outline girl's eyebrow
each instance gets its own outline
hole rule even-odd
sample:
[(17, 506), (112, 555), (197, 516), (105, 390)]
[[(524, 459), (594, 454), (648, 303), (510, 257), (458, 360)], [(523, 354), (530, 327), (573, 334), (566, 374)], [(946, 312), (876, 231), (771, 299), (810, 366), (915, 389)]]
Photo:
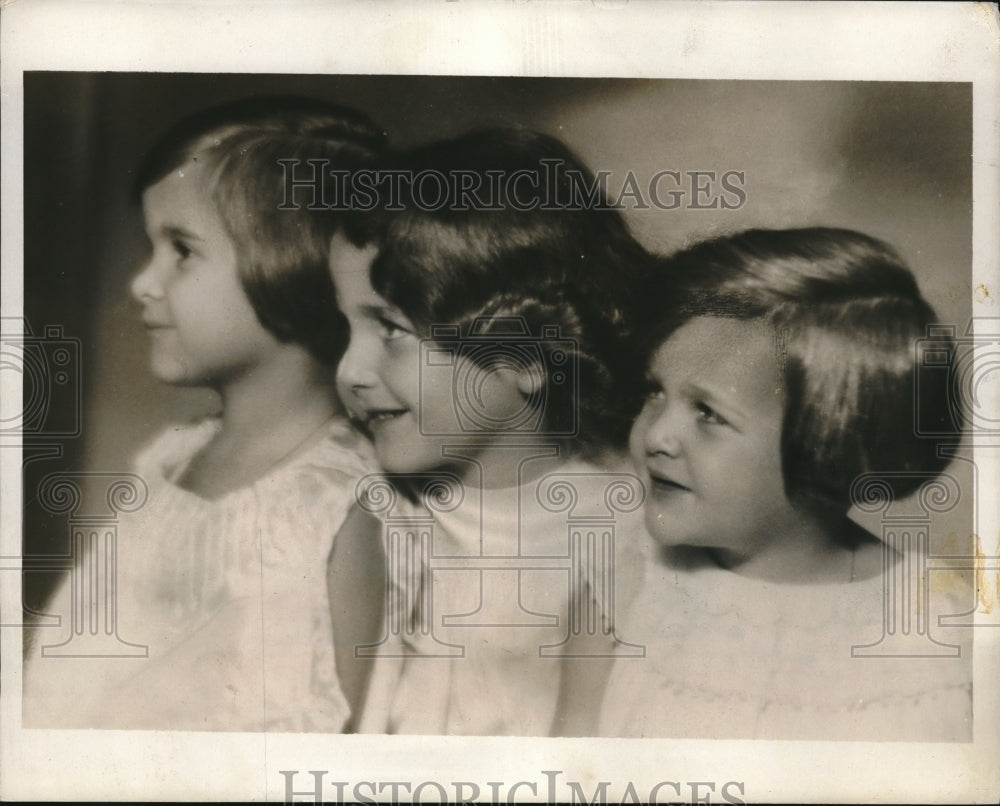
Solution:
[(734, 401), (729, 397), (721, 395), (709, 387), (699, 383), (689, 383), (684, 385), (688, 398), (702, 400), (728, 418), (733, 417), (737, 418), (737, 423), (746, 416), (743, 408), (739, 405), (739, 401)]
[(203, 241), (201, 237), (194, 233), (181, 227), (170, 225), (166, 225), (161, 228), (161, 232), (168, 238), (178, 238), (186, 240)]
[(359, 307), (362, 313), (369, 317), (377, 318), (384, 317), (391, 317), (405, 320), (407, 323), (409, 320), (399, 309), (389, 305), (366, 304)]

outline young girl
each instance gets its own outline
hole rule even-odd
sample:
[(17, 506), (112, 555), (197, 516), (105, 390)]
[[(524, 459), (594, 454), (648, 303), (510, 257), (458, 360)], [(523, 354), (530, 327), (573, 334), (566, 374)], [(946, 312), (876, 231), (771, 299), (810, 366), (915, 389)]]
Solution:
[[(345, 216), (288, 205), (283, 160), (308, 173), (307, 159), (322, 159), (344, 172), (373, 165), (381, 152), (381, 133), (359, 113), (319, 102), (278, 98), (239, 102), (187, 119), (165, 135), (141, 166), (137, 181), (152, 256), (130, 285), (149, 335), (151, 370), (163, 382), (181, 386), (207, 386), (219, 393), (222, 412), (190, 425), (171, 425), (137, 457), (136, 470), (148, 489), (148, 503), (135, 514), (121, 517), (117, 550), (117, 603), (107, 611), (121, 650), (148, 647), (148, 656), (68, 657), (87, 635), (38, 636), (25, 675), (25, 723), (30, 726), (163, 729), (342, 731), (363, 693), (363, 670), (352, 659), (365, 618), (378, 619), (378, 600), (366, 603), (353, 586), (336, 584), (359, 573), (371, 552), (364, 546), (334, 546), (331, 598), (327, 595), (327, 563), (333, 540), (353, 500), (354, 485), (371, 468), (367, 441), (350, 427), (335, 392), (335, 367), (346, 343), (346, 327), (336, 311), (326, 251), (332, 233), (352, 226)], [(74, 575), (67, 579), (49, 609), (76, 630), (90, 618)], [(331, 619), (354, 618), (350, 640), (336, 644)], [(104, 559), (85, 556), (85, 567), (100, 569)]]
[(783, 231), (756, 230), (699, 244), (666, 260), (658, 279), (645, 287), (645, 357), (649, 392), (630, 439), (633, 462), (647, 484), (646, 526), (660, 548), (623, 629), (648, 648), (646, 659), (617, 662), (604, 700), (601, 731), (605, 735), (780, 739), (958, 740), (970, 738), (970, 646), (963, 646), (961, 657), (852, 657), (852, 648), (877, 641), (883, 626), (883, 585), (900, 557), (847, 517), (855, 479), (863, 473), (882, 474), (895, 501), (907, 496), (946, 467), (934, 441), (918, 437), (913, 418), (915, 388), (928, 404), (946, 398), (915, 379), (921, 362), (915, 348), (935, 318), (908, 269), (889, 246), (858, 233), (831, 228)]
[[(558, 140), (526, 131), (490, 129), (420, 149), (404, 159), (402, 196), (390, 204), (384, 226), (372, 244), (360, 250), (342, 236), (335, 237), (331, 257), (338, 302), (350, 324), (350, 343), (337, 375), (347, 407), (371, 434), (378, 463), (395, 482), (398, 495), (385, 515), (387, 529), (405, 535), (402, 545), (389, 542), (390, 606), (386, 641), (367, 649), (380, 656), (361, 729), (376, 732), (444, 734), (546, 735), (553, 730), (561, 676), (576, 606), (586, 606), (604, 628), (580, 629), (598, 645), (573, 670), (600, 667), (611, 650), (612, 601), (583, 603), (571, 591), (571, 544), (566, 519), (587, 510), (610, 533), (642, 500), (637, 478), (621, 472), (621, 455), (631, 415), (615, 361), (632, 279), (642, 273), (647, 256), (600, 194), (588, 199), (581, 193), (594, 179)], [(618, 556), (608, 559), (619, 591), (628, 592), (629, 550), (619, 542)], [(631, 490), (631, 502), (605, 506), (607, 487), (617, 482)]]

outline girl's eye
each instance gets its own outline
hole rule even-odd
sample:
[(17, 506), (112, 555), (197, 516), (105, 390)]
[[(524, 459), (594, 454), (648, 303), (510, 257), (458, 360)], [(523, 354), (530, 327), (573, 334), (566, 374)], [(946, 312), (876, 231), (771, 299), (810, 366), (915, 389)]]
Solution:
[(664, 395), (664, 391), (661, 385), (655, 381), (649, 378), (643, 380), (640, 392), (644, 399), (655, 399), (660, 398)]
[(696, 403), (697, 418), (700, 422), (711, 425), (728, 425), (728, 421), (714, 410), (712, 407), (704, 403)]
[(377, 321), (379, 326), (380, 336), (383, 340), (390, 341), (397, 339), (409, 334), (411, 331), (402, 325), (387, 318), (383, 317), (378, 317)]
[(175, 239), (171, 241), (171, 246), (179, 261), (184, 261), (192, 254), (192, 250), (182, 241)]

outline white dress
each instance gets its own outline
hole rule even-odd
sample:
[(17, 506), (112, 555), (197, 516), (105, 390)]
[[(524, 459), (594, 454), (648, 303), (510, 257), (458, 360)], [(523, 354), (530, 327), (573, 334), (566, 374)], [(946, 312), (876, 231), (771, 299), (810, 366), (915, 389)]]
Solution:
[[(395, 513), (396, 528), (413, 518), (413, 526), (403, 526), (412, 556), (420, 557), (416, 575), (407, 580), (390, 558), (389, 569), (397, 599), (390, 598), (388, 611), (404, 634), (390, 635), (380, 650), (360, 727), (363, 732), (447, 735), (550, 735), (560, 691), (561, 653), (580, 645), (567, 642), (571, 634), (592, 639), (589, 650), (605, 651), (614, 627), (614, 611), (624, 612), (641, 576), (641, 557), (633, 541), (641, 525), (642, 484), (634, 477), (607, 472), (584, 462), (568, 461), (557, 471), (515, 488), (483, 491), (470, 484), (456, 498), (458, 506), (415, 505), (402, 503)], [(432, 513), (432, 539), (423, 555), (413, 539), (421, 532), (420, 517)], [(611, 548), (605, 538), (614, 531), (614, 560), (600, 562), (592, 552)], [(598, 580), (614, 578), (615, 592), (611, 597)], [(615, 489), (622, 497), (615, 509)]]
[(326, 582), (327, 563), (334, 537), (354, 499), (356, 483), (372, 468), (368, 443), (343, 420), (332, 420), (323, 437), (251, 485), (210, 501), (176, 486), (189, 461), (217, 434), (221, 422), (213, 417), (193, 425), (167, 428), (136, 460), (136, 472), (148, 486), (148, 502), (135, 513), (120, 516), (118, 528), (118, 638), (127, 643), (148, 646), (148, 657), (68, 657), (42, 648), (67, 641), (72, 614), (70, 577), (62, 582), (46, 611), (62, 617), (63, 630), (37, 630), (25, 662), (23, 712), (25, 727), (341, 732), (350, 712), (338, 683)]
[[(958, 603), (932, 607), (931, 634), (939, 641), (960, 646), (960, 657), (852, 657), (852, 646), (878, 643), (882, 635), (883, 576), (860, 581), (813, 585), (783, 584), (750, 579), (716, 567), (679, 572), (651, 559), (647, 567), (646, 582), (625, 621), (626, 629), (647, 647), (647, 657), (616, 661), (603, 703), (600, 733), (608, 736), (903, 741), (971, 741), (971, 629), (937, 627), (936, 616), (966, 610)], [(919, 653), (931, 645), (917, 644)]]

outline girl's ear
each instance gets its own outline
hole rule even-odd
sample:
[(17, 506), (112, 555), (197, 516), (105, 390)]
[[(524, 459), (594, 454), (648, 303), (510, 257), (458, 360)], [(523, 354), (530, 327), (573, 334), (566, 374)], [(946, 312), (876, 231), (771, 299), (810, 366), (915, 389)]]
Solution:
[(530, 397), (539, 393), (543, 390), (546, 382), (546, 376), (540, 365), (536, 363), (533, 363), (517, 372), (517, 387), (522, 396), (526, 397)]

